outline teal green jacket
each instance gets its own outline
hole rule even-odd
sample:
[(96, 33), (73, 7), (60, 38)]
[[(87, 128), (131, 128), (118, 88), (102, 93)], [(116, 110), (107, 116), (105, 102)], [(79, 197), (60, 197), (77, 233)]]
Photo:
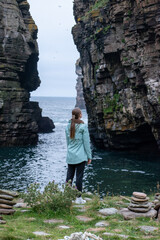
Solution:
[(88, 159), (92, 159), (90, 144), (90, 139), (87, 125), (82, 123), (78, 124), (75, 124), (75, 130), (76, 128), (75, 137), (76, 138), (72, 139), (70, 137), (70, 128), (71, 122), (70, 120), (65, 130), (67, 143), (67, 153), (66, 162), (69, 164), (78, 164), (84, 161), (88, 161)]

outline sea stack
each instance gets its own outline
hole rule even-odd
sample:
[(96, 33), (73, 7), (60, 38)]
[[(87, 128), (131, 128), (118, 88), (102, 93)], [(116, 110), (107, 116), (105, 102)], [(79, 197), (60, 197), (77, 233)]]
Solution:
[(39, 54), (37, 40), (38, 29), (29, 11), (30, 6), (26, 0), (11, 0), (13, 1), (0, 0), (0, 18), (1, 22), (0, 27), (0, 134), (0, 146), (18, 146), (33, 145), (37, 143), (38, 139), (38, 133), (39, 129), (37, 117), (41, 118), (41, 110), (38, 103), (30, 101), (30, 93), (38, 88), (40, 84), (40, 79), (38, 74), (37, 65), (39, 58)]
[(152, 205), (149, 201), (149, 199), (145, 193), (137, 192), (133, 192), (133, 196), (131, 197), (131, 201), (128, 207), (128, 209), (134, 212), (139, 213), (146, 213), (151, 210), (152, 206)]
[(76, 63), (76, 73), (78, 77), (77, 78), (76, 89), (77, 93), (76, 102), (76, 106), (74, 107), (79, 107), (80, 109), (84, 109), (86, 108), (85, 103), (84, 97), (83, 94), (83, 83), (82, 85), (83, 78), (82, 69), (80, 65), (80, 59), (78, 59)]

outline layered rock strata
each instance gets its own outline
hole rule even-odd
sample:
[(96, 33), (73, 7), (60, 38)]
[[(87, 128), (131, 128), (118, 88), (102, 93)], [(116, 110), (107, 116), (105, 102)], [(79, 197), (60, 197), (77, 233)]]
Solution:
[(38, 30), (36, 25), (29, 12), (29, 3), (25, 0), (1, 0), (0, 3), (0, 146), (28, 145), (37, 143), (38, 137), (38, 125), (33, 113), (37, 111), (41, 111), (37, 103), (30, 102), (30, 92), (36, 89), (40, 84), (37, 68), (38, 57), (39, 53), (36, 39)]
[(83, 93), (83, 87), (82, 82), (83, 78), (82, 69), (80, 65), (80, 59), (78, 59), (76, 63), (76, 74), (78, 75), (77, 79), (76, 88), (77, 93), (76, 102), (76, 106), (74, 107), (79, 107), (81, 109), (85, 109), (86, 107), (85, 108), (85, 103)]
[(89, 127), (91, 138), (99, 147), (119, 149), (140, 149), (143, 147), (160, 147), (160, 72), (159, 68), (160, 46), (160, 4), (159, 0), (115, 0), (111, 1), (107, 0), (87, 0), (74, 0), (74, 14), (76, 23), (72, 31), (75, 43), (80, 53), (83, 76), (83, 84), (84, 94), (89, 120)]

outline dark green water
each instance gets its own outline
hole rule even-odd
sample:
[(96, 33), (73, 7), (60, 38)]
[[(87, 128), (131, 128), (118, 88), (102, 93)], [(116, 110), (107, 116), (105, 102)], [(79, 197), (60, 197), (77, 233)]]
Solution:
[[(50, 181), (54, 180), (58, 183), (61, 184), (65, 182), (67, 167), (65, 162), (66, 150), (66, 144), (64, 130), (67, 123), (71, 116), (71, 109), (74, 108), (75, 102), (75, 98), (33, 98), (41, 103), (40, 105), (43, 109), (43, 115), (48, 116), (54, 120), (56, 127), (55, 132), (48, 134), (39, 134), (39, 142), (36, 147), (16, 148), (0, 148), (0, 188), (12, 189), (22, 191), (26, 190), (29, 184), (35, 182), (39, 182), (42, 189)], [(98, 187), (101, 195), (108, 193), (129, 195), (134, 191), (144, 191), (148, 193), (151, 191), (156, 191), (156, 187), (158, 180), (160, 183), (160, 157), (155, 155), (152, 153), (140, 154), (121, 152), (106, 152), (97, 150), (93, 150), (93, 161), (91, 165), (86, 167), (84, 179), (84, 189), (94, 192)], [(83, 111), (83, 118), (86, 123), (87, 121), (87, 116), (85, 111)]]

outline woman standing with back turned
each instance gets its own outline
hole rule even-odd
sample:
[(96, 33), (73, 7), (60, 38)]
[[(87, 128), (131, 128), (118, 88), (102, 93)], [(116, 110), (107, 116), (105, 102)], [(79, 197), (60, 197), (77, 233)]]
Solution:
[(81, 120), (82, 116), (82, 111), (78, 108), (76, 108), (72, 110), (72, 118), (69, 122), (66, 128), (65, 133), (66, 131), (67, 149), (67, 156), (66, 161), (68, 164), (68, 168), (66, 181), (67, 183), (70, 179), (72, 183), (76, 170), (76, 186), (79, 192), (79, 196), (76, 200), (75, 202), (79, 204), (84, 203), (85, 203), (85, 199), (84, 201), (81, 196), (82, 188), (82, 183), (85, 166), (86, 162), (91, 163), (92, 155), (91, 156), (90, 141), (89, 134), (87, 125)]

